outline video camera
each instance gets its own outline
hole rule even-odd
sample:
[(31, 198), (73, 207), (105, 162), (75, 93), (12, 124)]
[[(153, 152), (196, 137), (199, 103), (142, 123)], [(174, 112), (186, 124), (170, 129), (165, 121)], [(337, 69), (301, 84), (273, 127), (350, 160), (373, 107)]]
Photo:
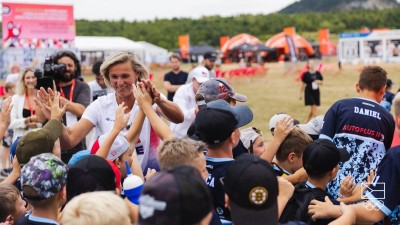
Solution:
[(54, 64), (53, 62), (53, 58), (51, 57), (46, 57), (43, 67), (44, 68), (39, 68), (34, 71), (34, 74), (37, 79), (37, 82), (36, 89), (40, 89), (42, 87), (46, 90), (49, 88), (53, 88), (53, 81), (57, 82), (58, 81), (60, 80), (60, 76), (62, 76), (67, 70), (66, 66), (63, 64)]

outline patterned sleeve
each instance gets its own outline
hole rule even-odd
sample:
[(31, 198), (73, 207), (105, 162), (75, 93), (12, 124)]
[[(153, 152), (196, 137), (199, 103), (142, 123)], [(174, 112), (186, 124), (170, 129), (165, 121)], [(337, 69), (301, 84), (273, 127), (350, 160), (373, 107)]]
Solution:
[(386, 215), (388, 215), (394, 210), (396, 206), (400, 204), (400, 147), (396, 147), (389, 150), (379, 165), (377, 173), (373, 183), (369, 187), (364, 194), (370, 201)]

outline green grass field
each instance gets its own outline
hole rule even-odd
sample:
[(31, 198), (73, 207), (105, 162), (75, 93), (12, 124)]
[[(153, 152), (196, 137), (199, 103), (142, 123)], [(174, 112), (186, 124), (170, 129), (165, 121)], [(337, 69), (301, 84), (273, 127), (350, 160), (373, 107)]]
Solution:
[[(285, 75), (287, 66), (277, 63), (264, 64), (268, 71), (264, 74), (259, 74), (252, 77), (243, 77), (227, 78), (234, 88), (236, 92), (246, 95), (248, 99), (247, 105), (250, 106), (254, 114), (254, 120), (250, 125), (255, 126), (263, 131), (267, 141), (271, 140), (271, 136), (268, 130), (268, 121), (273, 114), (281, 112), (285, 112), (297, 119), (303, 124), (306, 120), (310, 109), (304, 105), (304, 100), (299, 101), (301, 82), (295, 80), (299, 77), (298, 69), (305, 67), (305, 62), (299, 62), (293, 66), (295, 67), (290, 73)], [(320, 87), (321, 93), (321, 105), (318, 109), (318, 114), (324, 114), (335, 101), (344, 98), (358, 96), (355, 86), (358, 80), (359, 73), (363, 65), (343, 65), (343, 70), (339, 73), (336, 60), (332, 58), (331, 60), (325, 60), (323, 64), (332, 67), (329, 71), (321, 71), (324, 78), (324, 84)], [(393, 80), (394, 84), (393, 90), (396, 91), (399, 87), (400, 78), (397, 72), (400, 68), (400, 64), (380, 64), (388, 73), (388, 77)], [(154, 75), (153, 82), (165, 93), (162, 83), (163, 74), (169, 70), (168, 68), (158, 68), (151, 71)], [(232, 65), (223, 65), (221, 69), (226, 71), (239, 66), (233, 63)], [(183, 70), (189, 71), (191, 67), (190, 65), (183, 65)]]

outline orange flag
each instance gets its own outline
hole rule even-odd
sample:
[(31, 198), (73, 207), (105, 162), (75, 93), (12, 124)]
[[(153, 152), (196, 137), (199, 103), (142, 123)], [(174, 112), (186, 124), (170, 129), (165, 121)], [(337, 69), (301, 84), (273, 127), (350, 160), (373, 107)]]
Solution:
[(178, 42), (179, 42), (179, 46), (181, 53), (183, 59), (188, 59), (189, 57), (190, 46), (189, 35), (179, 35)]

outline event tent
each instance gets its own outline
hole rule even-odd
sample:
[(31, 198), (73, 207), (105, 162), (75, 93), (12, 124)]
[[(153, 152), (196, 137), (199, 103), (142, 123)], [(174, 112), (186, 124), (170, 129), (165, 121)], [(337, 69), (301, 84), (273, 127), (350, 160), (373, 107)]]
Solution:
[(253, 36), (248, 34), (242, 33), (231, 38), (222, 46), (221, 51), (223, 55), (224, 58), (228, 55), (229, 51), (238, 46), (246, 43), (247, 44), (253, 45), (258, 44), (262, 44), (262, 42), (257, 38)]
[(209, 45), (204, 44), (202, 45), (198, 45), (190, 46), (190, 49), (189, 54), (192, 55), (198, 56), (203, 55), (208, 52), (217, 52), (216, 48), (213, 47)]
[[(267, 40), (265, 44), (267, 47), (274, 48), (278, 49), (278, 51), (284, 54), (290, 54), (290, 50), (289, 45), (287, 39), (287, 35), (283, 32), (280, 33), (275, 35), (268, 40)], [(314, 54), (314, 50), (312, 45), (304, 38), (301, 36), (297, 34), (295, 34), (293, 38), (293, 42), (297, 52), (300, 50), (298, 49), (303, 49), (307, 55), (307, 56), (311, 56)]]
[(133, 51), (136, 53), (140, 53), (139, 56), (143, 53), (145, 48), (141, 45), (133, 41), (123, 37), (111, 37), (91, 36), (75, 36), (75, 47), (80, 51), (107, 51), (126, 50)]
[(151, 63), (163, 64), (168, 62), (169, 54), (168, 50), (148, 42), (142, 41), (135, 42), (140, 45), (144, 48), (145, 54), (144, 60), (145, 64), (153, 64)]

